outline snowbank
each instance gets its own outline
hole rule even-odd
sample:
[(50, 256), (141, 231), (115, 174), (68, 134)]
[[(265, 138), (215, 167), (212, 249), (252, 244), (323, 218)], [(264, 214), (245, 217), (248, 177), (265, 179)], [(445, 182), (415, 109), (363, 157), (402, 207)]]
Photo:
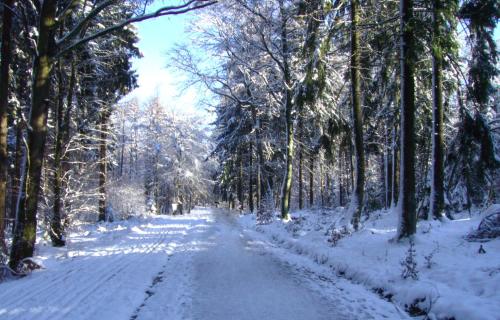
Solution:
[[(397, 217), (389, 211), (379, 211), (371, 214), (370, 219), (364, 222), (363, 230), (351, 235), (338, 230), (341, 215), (341, 210), (333, 211), (316, 210), (295, 212), (291, 222), (285, 223), (278, 219), (268, 225), (256, 225), (254, 215), (241, 216), (240, 222), (252, 236), (266, 239), (279, 246), (300, 255), (305, 256), (317, 264), (329, 267), (339, 275), (379, 293), (414, 314), (428, 313), (429, 319), (500, 320), (500, 239), (484, 243), (467, 242), (464, 238), (471, 230), (477, 227), (484, 213), (443, 223), (437, 222), (420, 222), (414, 243), (416, 267), (418, 279), (402, 278), (403, 267), (401, 263), (406, 257), (410, 244), (391, 241), (396, 233)], [(487, 253), (478, 253), (481, 244)], [(335, 234), (333, 242), (331, 234)]]

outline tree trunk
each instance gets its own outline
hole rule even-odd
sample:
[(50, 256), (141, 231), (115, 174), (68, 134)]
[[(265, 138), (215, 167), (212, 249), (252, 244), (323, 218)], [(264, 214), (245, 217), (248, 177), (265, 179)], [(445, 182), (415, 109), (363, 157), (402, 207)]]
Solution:
[[(106, 192), (107, 170), (107, 161), (106, 157), (107, 151), (107, 138), (108, 126), (109, 112), (105, 107), (101, 114), (100, 134), (99, 155), (99, 212), (98, 221), (106, 221), (106, 209), (107, 205), (106, 200)], [(154, 200), (158, 208), (157, 198)]]
[(254, 207), (253, 198), (254, 197), (253, 192), (253, 144), (254, 143), (250, 142), (249, 151), (249, 180), (248, 178), (249, 186), (249, 197), (248, 201), (250, 213), (254, 211)]
[(356, 162), (355, 181), (351, 201), (352, 219), (351, 223), (356, 231), (358, 228), (363, 206), (364, 198), (365, 170), (365, 165), (363, 139), (363, 130), (361, 96), (360, 71), (360, 58), (359, 35), (358, 22), (359, 24), (359, 0), (351, 0), (351, 78), (352, 110), (354, 133), (355, 157)]
[(54, 174), (52, 183), (54, 196), (53, 213), (51, 223), (50, 235), (53, 246), (59, 247), (65, 245), (65, 242), (63, 238), (63, 231), (61, 221), (61, 197), (62, 175), (61, 168), (62, 146), (63, 116), (63, 94), (64, 88), (63, 81), (62, 60), (59, 59), (57, 70), (58, 92), (58, 97), (55, 110), (55, 131), (54, 170)]
[(416, 231), (416, 225), (417, 217), (416, 212), (415, 189), (415, 148), (416, 144), (415, 135), (415, 101), (414, 74), (415, 54), (414, 43), (413, 0), (400, 0), (400, 18), (401, 30), (400, 49), (401, 71), (401, 145), (400, 185), (400, 189), (398, 203), (400, 218), (397, 235), (398, 239), (412, 236)]
[(36, 238), (37, 208), (44, 152), (47, 129), (46, 123), (49, 104), (50, 88), (50, 76), (53, 65), (52, 59), (55, 45), (54, 35), (55, 17), (57, 0), (46, 0), (42, 2), (40, 17), (39, 34), (37, 46), (37, 53), (33, 65), (32, 104), (31, 108), (30, 123), (31, 128), (28, 132), (28, 152), (24, 167), (22, 187), (20, 194), (19, 208), (16, 218), (16, 223), (9, 263), (10, 267), (15, 270), (22, 259), (33, 256)]
[(399, 188), (399, 165), (400, 161), (398, 144), (399, 145), (396, 133), (396, 123), (395, 126), (392, 130), (392, 188), (391, 207), (396, 207), (397, 203)]
[(294, 133), (292, 110), (293, 107), (292, 102), (291, 77), (291, 73), (289, 69), (288, 52), (287, 25), (285, 14), (285, 10), (283, 0), (279, 1), (281, 20), (281, 39), (283, 59), (283, 75), (285, 95), (284, 98), (285, 118), (286, 128), (286, 161), (285, 170), (282, 187), (281, 202), (281, 217), (285, 220), (290, 220), (290, 203), (292, 183), (292, 178), (294, 143), (293, 139)]
[(298, 194), (299, 200), (299, 210), (302, 210), (303, 206), (303, 150), (302, 146), (300, 146), (299, 151), (299, 165), (298, 163), (299, 169), (298, 167), (299, 173), (298, 180), (299, 196)]
[(310, 167), (309, 168), (309, 207), (312, 207), (314, 203), (314, 156), (312, 152), (312, 150), (309, 155), (310, 156), (309, 163)]
[[(54, 246), (62, 246), (65, 244), (63, 238), (64, 229), (62, 226), (62, 216), (61, 212), (63, 207), (62, 198), (62, 191), (64, 187), (63, 177), (69, 169), (67, 163), (64, 149), (69, 141), (70, 121), (73, 97), (74, 89), (76, 81), (76, 69), (74, 60), (71, 61), (71, 73), (68, 87), (66, 95), (66, 108), (63, 113), (62, 91), (61, 83), (59, 86), (59, 93), (60, 97), (58, 102), (58, 106), (56, 110), (56, 128), (54, 164), (54, 174), (53, 185), (54, 201), (53, 214), (51, 222), (51, 231), (52, 242)], [(63, 77), (60, 73), (59, 77)]]
[(6, 254), (7, 250), (5, 239), (5, 235), (7, 199), (7, 190), (8, 168), (9, 164), (7, 136), (8, 132), (8, 108), (9, 86), (10, 81), (9, 72), (12, 55), (12, 27), (13, 7), (16, 1), (14, 0), (3, 0), (3, 15), (1, 53), (0, 78), (0, 251)]
[(442, 52), (443, 48), (440, 45), (440, 39), (442, 36), (440, 30), (440, 26), (442, 6), (441, 0), (433, 0), (433, 42), (432, 51), (433, 73), (432, 83), (433, 89), (433, 113), (432, 148), (432, 181), (431, 188), (430, 211), (428, 218), (442, 219), (444, 207), (444, 116), (442, 90)]
[(119, 173), (119, 177), (122, 177), (123, 175), (124, 158), (125, 144), (125, 119), (122, 119), (122, 126), (121, 135), (122, 139), (120, 149)]
[(384, 167), (385, 172), (385, 176), (384, 180), (385, 184), (385, 209), (388, 209), (390, 207), (392, 198), (392, 162), (391, 145), (392, 141), (389, 138), (390, 134), (386, 132), (386, 141), (384, 159), (385, 169)]
[(243, 153), (241, 149), (240, 148), (238, 155), (238, 170), (237, 199), (239, 203), (239, 208), (236, 209), (241, 210), (243, 210), (244, 206), (243, 199), (243, 181), (244, 177), (243, 170)]
[[(259, 117), (257, 113), (256, 107), (252, 105), (252, 115), (255, 125), (255, 138), (257, 150), (256, 156), (257, 166), (256, 189), (256, 194), (257, 208), (260, 208), (262, 196), (262, 192), (265, 188), (263, 183), (262, 170), (264, 161), (263, 156), (262, 144), (261, 137), (261, 125)], [(248, 95), (250, 96), (252, 92), (248, 91)]]
[[(14, 221), (17, 209), (18, 199), (20, 189), (21, 177), (22, 173), (21, 168), (23, 157), (23, 150), (24, 146), (23, 141), (23, 130), (22, 125), (18, 123), (15, 128), (16, 132), (16, 142), (14, 160), (14, 164), (12, 172), (11, 183), (10, 218)], [(18, 117), (21, 118), (21, 110), (18, 110)], [(11, 225), (14, 227), (15, 223)], [(11, 231), (14, 231), (13, 227)]]
[(321, 206), (324, 207), (325, 205), (325, 182), (323, 168), (323, 161), (324, 161), (323, 157), (320, 156), (319, 162), (320, 174), (320, 190)]
[(347, 157), (348, 165), (349, 178), (347, 182), (347, 185), (346, 192), (349, 198), (351, 196), (352, 192), (354, 189), (355, 180), (354, 179), (354, 173), (355, 175), (354, 168), (353, 158), (354, 154), (353, 149), (353, 144), (349, 142), (349, 147)]
[(260, 121), (261, 120), (257, 119), (256, 142), (257, 140), (257, 158), (258, 156), (257, 162), (258, 160), (257, 167), (257, 180), (256, 187), (257, 206), (260, 208), (261, 203), (262, 199), (262, 190), (264, 189), (263, 184), (262, 170), (263, 164), (264, 159), (263, 158), (262, 143), (260, 135)]
[(344, 192), (343, 187), (344, 189), (343, 182), (343, 172), (342, 163), (344, 158), (342, 154), (342, 149), (340, 144), (339, 143), (338, 152), (338, 167), (339, 175), (338, 173), (339, 187), (339, 206), (343, 206), (344, 204), (344, 200), (343, 202), (344, 196)]

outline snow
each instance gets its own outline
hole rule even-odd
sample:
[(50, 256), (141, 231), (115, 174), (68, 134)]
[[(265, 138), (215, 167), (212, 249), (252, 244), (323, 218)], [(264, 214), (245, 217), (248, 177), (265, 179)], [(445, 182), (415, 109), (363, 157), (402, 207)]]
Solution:
[(238, 224), (238, 215), (223, 210), (199, 208), (189, 215), (177, 216), (151, 216), (104, 224), (83, 226), (68, 236), (68, 245), (64, 248), (54, 248), (39, 242), (35, 259), (45, 267), (24, 278), (0, 283), (0, 319), (197, 319), (382, 319), (407, 319), (407, 315), (397, 306), (382, 299), (364, 287), (338, 277), (330, 271), (326, 272), (313, 263), (307, 264), (308, 258), (286, 252), (268, 241), (256, 239)]
[(138, 307), (145, 301), (154, 303), (155, 299), (147, 293), (166, 286), (168, 290), (161, 290), (163, 296), (168, 297), (171, 302), (163, 314), (170, 315), (180, 313), (178, 301), (182, 301), (183, 275), (176, 276), (175, 281), (157, 283), (164, 275), (175, 274), (189, 263), (189, 252), (197, 248), (189, 240), (196, 236), (196, 231), (208, 223), (208, 217), (201, 215), (175, 217), (156, 216), (141, 220), (131, 220), (85, 227), (81, 231), (70, 235), (66, 248), (53, 248), (40, 243), (35, 260), (41, 262), (45, 268), (22, 279), (0, 283), (0, 318), (5, 319), (128, 319), (139, 310), (140, 316), (142, 309)]
[[(396, 233), (397, 217), (389, 211), (377, 211), (364, 221), (362, 230), (343, 237), (334, 246), (328, 241), (333, 227), (338, 227), (344, 209), (295, 212), (291, 221), (285, 223), (278, 219), (269, 225), (255, 225), (255, 215), (240, 215), (220, 209), (198, 208), (186, 216), (147, 216), (111, 223), (83, 226), (69, 235), (67, 248), (52, 248), (42, 240), (38, 243), (35, 260), (44, 266), (23, 279), (0, 282), (0, 319), (11, 319), (267, 319), (407, 319), (406, 307), (413, 304), (424, 310), (429, 310), (429, 319), (495, 320), (500, 313), (500, 240), (478, 243), (465, 241), (464, 236), (477, 226), (487, 211), (444, 223), (424, 221), (419, 226), (414, 242), (419, 280), (401, 279), (402, 262), (409, 247), (408, 243), (391, 241)], [(478, 254), (479, 245), (483, 245), (486, 254)]]
[(268, 243), (254, 240), (242, 233), (236, 222), (236, 216), (222, 212), (217, 215), (217, 223), (206, 231), (208, 240), (205, 244), (208, 248), (194, 258), (195, 273), (192, 318), (197, 319), (336, 319), (374, 319), (392, 315), (394, 319), (398, 319), (399, 315), (394, 307), (363, 288), (350, 284), (338, 285), (332, 282), (318, 281), (315, 274), (286, 263), (273, 253)]
[[(384, 295), (392, 300), (402, 309), (416, 303), (421, 310), (429, 310), (429, 319), (442, 319), (449, 318), (473, 320), (500, 319), (500, 238), (483, 244), (486, 254), (478, 254), (480, 244), (465, 241), (463, 237), (480, 223), (482, 213), (443, 223), (425, 221), (419, 224), (415, 242), (418, 276), (419, 280), (401, 279), (402, 267), (400, 263), (405, 257), (409, 244), (390, 241), (395, 237), (398, 217), (391, 210), (372, 213), (370, 219), (363, 223), (364, 229), (342, 239), (334, 246), (328, 241), (330, 229), (335, 225), (338, 229), (343, 210), (332, 211), (302, 211), (294, 213), (292, 222), (284, 223), (277, 219), (273, 224), (256, 226), (252, 215), (242, 216), (240, 221), (247, 233), (260, 240), (269, 242), (283, 250), (282, 256), (286, 259), (291, 259), (292, 254), (305, 258), (298, 264), (311, 268), (311, 264), (323, 269), (325, 274), (334, 272), (342, 277), (373, 291), (381, 289)], [(432, 254), (429, 269), (425, 258)]]

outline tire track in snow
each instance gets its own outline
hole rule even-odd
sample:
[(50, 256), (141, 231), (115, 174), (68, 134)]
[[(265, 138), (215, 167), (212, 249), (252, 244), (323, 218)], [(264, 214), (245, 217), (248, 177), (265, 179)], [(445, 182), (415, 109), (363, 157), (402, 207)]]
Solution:
[[(41, 279), (37, 279), (38, 285), (34, 286), (32, 281), (26, 281), (21, 291), (26, 292), (22, 297), (9, 295), (8, 292), (0, 295), (0, 302), (10, 310), (15, 310), (27, 305), (44, 304), (51, 301), (47, 299), (37, 299), (38, 297), (57, 292), (60, 294), (50, 297), (52, 301), (57, 300), (57, 308), (63, 310), (69, 306), (73, 305), (77, 305), (93, 294), (95, 290), (124, 270), (128, 267), (142, 259), (164, 243), (169, 231), (168, 224), (153, 236), (155, 237), (138, 234), (142, 238), (133, 240), (137, 242), (132, 246), (123, 248), (112, 254), (113, 258), (109, 261), (100, 261), (99, 265), (90, 273), (84, 273), (85, 267), (78, 265), (73, 269), (67, 271), (63, 277), (56, 278), (47, 285), (47, 281), (57, 276), (57, 273), (48, 273)], [(36, 315), (37, 319), (47, 319), (64, 318), (73, 309), (69, 308), (61, 314), (48, 314), (40, 313)], [(87, 284), (81, 289), (68, 295), (66, 290), (60, 290), (64, 283), (69, 280), (72, 287)], [(141, 250), (136, 259), (130, 259), (129, 254), (134, 254), (136, 250)], [(125, 233), (122, 238), (137, 234)], [(76, 260), (66, 262), (70, 265), (78, 262)], [(87, 268), (92, 268), (87, 259), (86, 264)], [(101, 275), (96, 279), (95, 274)], [(147, 242), (154, 239), (153, 243)], [(21, 289), (16, 286), (16, 290)]]
[[(16, 297), (9, 296), (4, 295), (0, 295), (0, 301), (5, 301), (5, 305), (14, 306), (21, 305), (26, 302), (31, 300), (35, 297), (40, 295), (49, 290), (56, 288), (71, 277), (73, 273), (77, 273), (85, 269), (85, 268), (78, 265), (75, 269), (71, 269), (66, 272), (65, 276), (57, 279), (53, 279), (49, 285), (43, 285), (47, 282), (43, 281), (39, 281), (41, 285), (33, 287), (30, 281), (22, 282), (24, 281), (17, 281), (18, 289), (20, 285), (27, 291), (29, 291), (29, 293), (25, 295), (20, 299), (16, 299)], [(42, 279), (49, 280), (55, 276), (51, 273), (46, 273), (42, 274), (38, 274)], [(62, 262), (65, 264), (69, 264), (70, 265), (76, 262), (78, 260), (73, 260), (84, 256), (77, 256)], [(112, 254), (114, 260), (122, 260), (126, 258), (123, 255), (119, 254)], [(108, 267), (105, 263), (98, 271), (105, 271)], [(135, 244), (133, 249), (135, 249), (142, 244)], [(123, 237), (129, 236), (131, 234), (123, 234)]]
[[(79, 302), (86, 301), (88, 297), (94, 294), (96, 290), (120, 274), (130, 266), (144, 259), (147, 255), (151, 253), (162, 244), (163, 244), (167, 236), (167, 232), (163, 232), (158, 240), (152, 244), (143, 252), (134, 259), (127, 260), (127, 255), (122, 255), (123, 259), (120, 259), (120, 262), (124, 260), (129, 261), (125, 263), (117, 265), (108, 265), (103, 268), (111, 271), (105, 272), (97, 279), (90, 277), (92, 280), (89, 285), (67, 296), (59, 306), (63, 309), (72, 305), (80, 306)], [(75, 309), (68, 309), (67, 311), (62, 313), (60, 317), (65, 318), (70, 311), (74, 313)], [(99, 297), (92, 300), (106, 300), (101, 296)], [(87, 310), (83, 315), (94, 310)], [(48, 319), (53, 319), (53, 317), (48, 317)]]

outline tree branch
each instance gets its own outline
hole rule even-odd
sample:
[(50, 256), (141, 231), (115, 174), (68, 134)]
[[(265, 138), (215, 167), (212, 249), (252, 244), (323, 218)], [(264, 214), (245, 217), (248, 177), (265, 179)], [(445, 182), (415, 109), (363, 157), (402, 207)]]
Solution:
[(109, 0), (104, 2), (98, 7), (97, 7), (86, 17), (67, 35), (58, 42), (59, 50), (56, 56), (57, 58), (78, 46), (122, 28), (130, 24), (168, 15), (176, 15), (185, 13), (210, 6), (217, 3), (217, 0), (191, 0), (179, 6), (169, 6), (161, 8), (155, 12), (134, 17), (100, 31), (98, 31), (71, 44), (64, 48), (64, 44), (71, 40), (86, 25), (86, 23), (96, 16), (116, 0)]

